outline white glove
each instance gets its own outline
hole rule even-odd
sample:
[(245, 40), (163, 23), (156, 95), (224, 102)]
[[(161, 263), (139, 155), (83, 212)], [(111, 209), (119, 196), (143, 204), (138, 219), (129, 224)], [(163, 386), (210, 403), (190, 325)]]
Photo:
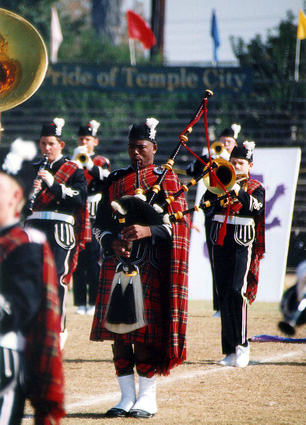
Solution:
[(51, 187), (53, 185), (54, 181), (54, 177), (49, 171), (45, 170), (45, 177), (43, 179), (48, 186), (49, 187)]
[(89, 156), (89, 158), (85, 166), (89, 172), (92, 168), (93, 168), (94, 164), (91, 158)]
[(235, 183), (232, 189), (235, 193), (237, 197), (241, 188), (241, 186), (237, 183)]
[(102, 169), (102, 174), (104, 178), (107, 178), (110, 173), (111, 172), (107, 169)]

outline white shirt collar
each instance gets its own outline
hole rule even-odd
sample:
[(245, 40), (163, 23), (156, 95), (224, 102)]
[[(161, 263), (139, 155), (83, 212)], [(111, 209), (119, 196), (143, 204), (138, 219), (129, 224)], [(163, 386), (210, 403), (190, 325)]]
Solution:
[(52, 169), (53, 165), (60, 160), (63, 156), (64, 155), (60, 153), (56, 159), (50, 164), (50, 169)]

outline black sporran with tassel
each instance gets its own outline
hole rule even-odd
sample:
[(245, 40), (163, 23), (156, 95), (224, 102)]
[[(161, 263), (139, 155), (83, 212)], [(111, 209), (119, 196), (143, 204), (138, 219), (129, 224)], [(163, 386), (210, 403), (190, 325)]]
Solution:
[(122, 270), (122, 264), (120, 264), (115, 275), (112, 283), (110, 299), (106, 311), (106, 318), (104, 324), (105, 328), (112, 332), (121, 334), (130, 332), (140, 328), (146, 325), (144, 310), (144, 305), (141, 279), (138, 268), (135, 266), (134, 273), (128, 273)]

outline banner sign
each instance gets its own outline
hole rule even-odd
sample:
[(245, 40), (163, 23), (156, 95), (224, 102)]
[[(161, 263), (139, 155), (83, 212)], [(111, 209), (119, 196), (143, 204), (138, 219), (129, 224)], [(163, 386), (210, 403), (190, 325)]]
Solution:
[(95, 67), (78, 64), (69, 64), (57, 63), (55, 64), (49, 64), (47, 74), (43, 83), (43, 88), (64, 90), (62, 89), (110, 91), (135, 92), (164, 92), (173, 93), (185, 91), (203, 91), (203, 88), (209, 88), (215, 93), (231, 92), (244, 93), (249, 93), (252, 89), (252, 83), (253, 77), (251, 68), (227, 67), (209, 67), (205, 68), (195, 67), (157, 67), (125, 66), (119, 65)]
[[(265, 211), (266, 233), (266, 251), (265, 256), (260, 263), (260, 269), (257, 301), (279, 302), (283, 292), (292, 219), (297, 182), (301, 157), (301, 148), (255, 148), (254, 153), (254, 165), (251, 171), (251, 177), (260, 181), (264, 185), (266, 192), (266, 207)], [(203, 212), (199, 211), (193, 214), (193, 227), (191, 233), (191, 243), (189, 255), (189, 299), (212, 299), (212, 274), (206, 244)], [(196, 205), (198, 205), (202, 196), (206, 189), (202, 180), (197, 186)]]

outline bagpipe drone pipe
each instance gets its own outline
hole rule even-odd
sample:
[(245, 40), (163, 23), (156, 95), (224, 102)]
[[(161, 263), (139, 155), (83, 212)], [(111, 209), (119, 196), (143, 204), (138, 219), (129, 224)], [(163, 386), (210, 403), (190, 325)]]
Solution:
[[(136, 189), (134, 195), (126, 195), (112, 201), (111, 205), (115, 213), (120, 228), (134, 224), (146, 226), (159, 225), (166, 225), (183, 220), (185, 215), (202, 208), (210, 206), (215, 202), (232, 198), (236, 195), (231, 190), (237, 180), (234, 167), (227, 161), (221, 158), (211, 159), (208, 134), (207, 117), (207, 101), (213, 94), (210, 90), (206, 90), (205, 95), (190, 122), (180, 135), (178, 143), (164, 166), (161, 170), (156, 181), (149, 190), (144, 193), (140, 186), (138, 168), (136, 166)], [(143, 299), (141, 282), (139, 270), (137, 265), (144, 256), (148, 245), (144, 240), (138, 240), (130, 244), (131, 254), (128, 258), (118, 257), (119, 262), (111, 289), (111, 294), (106, 313), (105, 327), (112, 332), (126, 333), (145, 325), (142, 299)], [(168, 172), (173, 172), (173, 165), (182, 145), (203, 164), (203, 170), (199, 175), (193, 178), (185, 185), (179, 185), (180, 189), (175, 193), (168, 196), (160, 203), (162, 184)], [(187, 191), (203, 178), (207, 189), (218, 195), (215, 201), (207, 202), (188, 210), (169, 213), (169, 207), (183, 192)], [(204, 114), (204, 124), (210, 162), (206, 163), (187, 147), (188, 136), (192, 131), (194, 126), (198, 121)], [(158, 197), (159, 203), (155, 202)]]

